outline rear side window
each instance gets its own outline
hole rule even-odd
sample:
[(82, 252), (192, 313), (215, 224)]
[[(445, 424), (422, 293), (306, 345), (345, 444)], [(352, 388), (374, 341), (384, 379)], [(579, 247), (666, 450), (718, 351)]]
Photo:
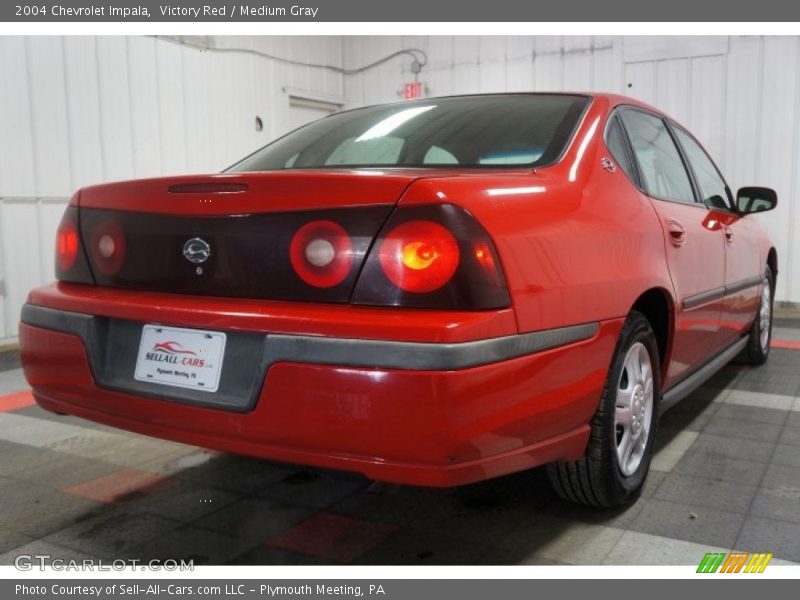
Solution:
[(679, 127), (673, 127), (677, 138), (683, 148), (694, 173), (704, 203), (710, 208), (731, 209), (732, 203), (728, 188), (711, 159), (699, 144), (689, 135)]
[(622, 129), (616, 117), (613, 117), (606, 131), (606, 143), (611, 154), (614, 159), (631, 181), (637, 182), (637, 178), (628, 152)]
[(638, 110), (623, 110), (620, 115), (630, 139), (643, 181), (643, 185), (649, 194), (658, 198), (690, 203), (695, 203), (695, 198), (690, 179), (678, 150), (662, 119)]

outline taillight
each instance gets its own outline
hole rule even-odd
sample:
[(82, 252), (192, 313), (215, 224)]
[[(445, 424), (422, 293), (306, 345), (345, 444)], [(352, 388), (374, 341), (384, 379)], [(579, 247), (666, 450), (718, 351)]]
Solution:
[[(486, 230), (463, 208), (445, 204), (404, 206), (385, 205), (351, 206), (333, 209), (217, 216), (169, 215), (86, 208), (69, 207), (59, 231), (57, 268), (60, 281), (95, 283), (100, 286), (214, 296), (464, 310), (479, 310), (509, 307), (509, 298), (496, 249)], [(208, 259), (200, 267), (185, 256), (186, 242), (199, 237), (212, 248)], [(69, 258), (76, 247), (74, 260)]]
[(378, 250), (379, 260), (384, 273), (389, 280), (400, 289), (414, 293), (423, 293), (435, 291), (445, 285), (453, 276), (459, 264), (460, 254), (458, 243), (452, 234), (441, 225), (431, 221), (420, 221), (405, 222), (390, 231), (382, 241)]
[(483, 227), (465, 210), (453, 204), (401, 206), (392, 214), (369, 253), (358, 280), (352, 299), (353, 304), (402, 306), (426, 308), (475, 310), (503, 308), (509, 306), (510, 302), (499, 260), (493, 242)]
[(94, 283), (91, 273), (87, 264), (81, 244), (81, 240), (79, 228), (78, 208), (70, 204), (66, 209), (56, 233), (55, 256), (56, 278), (61, 281), (80, 283)]
[(341, 284), (350, 273), (353, 262), (353, 243), (347, 232), (341, 225), (329, 220), (318, 220), (303, 225), (293, 236), (290, 243), (290, 260), (296, 274), (306, 283), (317, 288), (330, 288)]
[(125, 259), (126, 251), (126, 242), (124, 233), (120, 225), (115, 220), (106, 220), (91, 230), (89, 248), (93, 266), (104, 275), (113, 275), (119, 271)]

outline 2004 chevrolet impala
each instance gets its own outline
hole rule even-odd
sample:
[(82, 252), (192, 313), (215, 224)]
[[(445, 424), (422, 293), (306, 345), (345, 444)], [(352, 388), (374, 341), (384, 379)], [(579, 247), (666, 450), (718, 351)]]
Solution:
[(635, 500), (648, 473), (659, 415), (734, 357), (759, 365), (769, 354), (777, 260), (775, 248), (751, 214), (773, 208), (778, 198), (770, 188), (747, 187), (734, 197), (713, 161), (688, 131), (653, 108), (617, 95), (508, 94), (442, 98), (370, 107), (336, 114), (295, 130), (217, 175), (160, 178), (84, 187), (74, 195), (57, 232), (57, 283), (33, 290), (23, 310), (20, 337), (25, 374), (41, 407), (150, 435), (258, 457), (356, 471), (378, 480), (433, 486), (460, 485), (546, 464), (557, 493), (570, 500), (605, 507)]

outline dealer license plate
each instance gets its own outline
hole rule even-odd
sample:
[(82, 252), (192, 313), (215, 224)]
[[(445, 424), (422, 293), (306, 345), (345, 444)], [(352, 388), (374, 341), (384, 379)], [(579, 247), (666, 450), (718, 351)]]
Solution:
[(226, 342), (226, 334), (219, 332), (149, 325), (145, 325), (142, 332), (134, 377), (139, 381), (211, 392), (218, 390)]

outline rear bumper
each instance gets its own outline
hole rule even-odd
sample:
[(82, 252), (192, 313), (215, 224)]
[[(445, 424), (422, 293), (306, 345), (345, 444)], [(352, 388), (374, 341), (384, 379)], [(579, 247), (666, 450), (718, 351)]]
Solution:
[[(575, 459), (583, 454), (589, 433), (588, 423), (595, 411), (621, 322), (611, 321), (519, 336), (447, 343), (390, 341), (248, 332), (260, 339), (264, 349), (251, 404), (234, 410), (174, 396), (174, 389), (156, 386), (155, 391), (132, 388), (129, 381), (109, 386), (98, 357), (115, 353), (119, 338), (111, 338), (111, 346), (101, 348), (92, 324), (110, 319), (81, 311), (79, 301), (68, 311), (41, 305), (26, 305), (19, 336), (23, 365), (37, 402), (48, 410), (75, 415), (136, 432), (212, 448), (278, 460), (357, 471), (373, 479), (420, 485), (444, 486), (468, 483), (562, 459)], [(175, 324), (164, 310), (162, 324)], [(195, 327), (208, 328), (209, 324), (198, 318)], [(141, 329), (142, 322), (128, 322), (131, 327)]]

